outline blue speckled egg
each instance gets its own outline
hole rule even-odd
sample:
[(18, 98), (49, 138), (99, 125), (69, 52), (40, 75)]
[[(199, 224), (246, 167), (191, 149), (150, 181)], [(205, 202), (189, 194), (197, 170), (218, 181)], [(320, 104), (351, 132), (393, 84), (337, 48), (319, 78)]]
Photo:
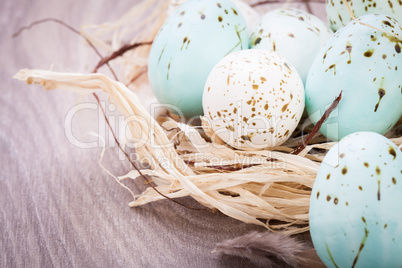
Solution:
[(402, 27), (393, 19), (384, 15), (375, 15), (371, 14), (360, 17), (357, 21), (351, 21), (337, 32), (318, 54), (313, 63), (308, 76), (305, 89), (306, 97), (306, 108), (312, 122), (316, 123), (321, 117), (326, 109), (343, 90), (343, 97), (337, 109), (332, 113), (330, 118), (321, 127), (320, 132), (332, 140), (338, 140), (351, 133), (359, 131), (370, 131), (384, 134), (391, 129), (402, 115), (402, 40), (390, 35), (357, 22), (360, 21), (386, 31), (402, 36)]
[(281, 56), (291, 62), (298, 72), (305, 84), (310, 67), (317, 53), (325, 44), (332, 35), (332, 31), (326, 26), (324, 22), (317, 17), (295, 8), (279, 8), (268, 12), (263, 16), (255, 26), (250, 36), (251, 48), (259, 48), (277, 52)]
[(309, 215), (311, 236), (318, 255), (327, 267), (388, 267), (402, 267), (402, 153), (394, 143), (383, 136), (372, 132), (357, 132), (347, 136), (329, 150), (320, 167), (311, 194)]
[[(400, 23), (402, 23), (402, 1), (400, 0), (348, 0), (349, 5), (355, 17), (357, 17), (368, 14), (382, 14), (387, 15), (396, 19)], [(326, 8), (327, 18), (331, 28), (336, 31), (351, 20), (351, 18), (346, 6), (343, 0), (327, 0), (326, 3)]]
[(204, 85), (209, 73), (216, 63), (226, 55), (232, 52), (248, 48), (249, 43), (246, 23), (234, 4), (228, 0), (190, 0), (183, 4), (167, 20), (158, 33), (154, 41), (149, 55), (148, 76), (151, 87), (156, 97), (161, 103), (170, 105), (172, 111), (188, 117), (202, 115), (202, 96)]

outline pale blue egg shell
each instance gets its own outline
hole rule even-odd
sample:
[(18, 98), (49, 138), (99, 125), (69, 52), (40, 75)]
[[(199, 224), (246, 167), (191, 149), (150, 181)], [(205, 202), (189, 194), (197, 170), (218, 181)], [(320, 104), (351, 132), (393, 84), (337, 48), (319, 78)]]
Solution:
[(276, 52), (281, 56), (291, 62), (298, 72), (305, 83), (310, 67), (317, 53), (326, 43), (333, 33), (325, 24), (322, 20), (315, 16), (301, 10), (293, 8), (279, 8), (268, 12), (263, 16), (255, 26), (250, 36), (250, 40), (251, 48), (265, 49)]
[[(311, 120), (314, 124), (320, 119), (324, 112), (343, 90), (343, 97), (337, 109), (332, 113), (330, 118), (321, 127), (320, 132), (332, 140), (338, 140), (351, 133), (359, 131), (371, 131), (383, 134), (390, 130), (398, 120), (402, 114), (402, 41), (354, 21), (352, 21), (338, 31), (318, 54), (314, 61), (309, 73), (306, 84), (306, 108)], [(358, 20), (383, 30), (395, 33), (402, 36), (402, 27), (392, 18), (381, 15), (364, 15)]]
[(149, 55), (148, 76), (150, 84), (156, 97), (161, 103), (171, 105), (178, 108), (180, 112), (173, 108), (172, 112), (181, 113), (188, 117), (202, 115), (202, 98), (203, 88), (209, 73), (217, 62), (229, 53), (243, 49), (247, 49), (249, 45), (246, 23), (234, 4), (228, 0), (190, 0), (179, 7), (174, 14), (170, 16), (158, 33), (154, 41)]
[[(368, 14), (382, 14), (387, 15), (396, 19), (400, 23), (402, 23), (402, 1), (398, 0), (374, 0), (369, 1), (363, 0), (349, 0), (348, 2), (351, 9), (355, 17), (357, 17)], [(331, 28), (336, 31), (351, 20), (351, 18), (347, 8), (343, 0), (327, 0), (326, 3), (326, 8), (327, 18)]]
[(309, 214), (311, 236), (318, 255), (328, 267), (402, 267), (402, 153), (394, 143), (383, 136), (372, 132), (358, 132), (349, 135), (329, 150), (320, 167), (312, 190)]

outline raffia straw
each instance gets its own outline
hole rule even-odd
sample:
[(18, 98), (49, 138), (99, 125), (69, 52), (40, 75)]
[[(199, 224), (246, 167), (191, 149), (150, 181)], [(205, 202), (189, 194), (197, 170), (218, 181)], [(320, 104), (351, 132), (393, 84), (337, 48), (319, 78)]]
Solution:
[[(159, 191), (172, 198), (186, 196), (191, 196), (205, 206), (216, 209), (229, 216), (247, 223), (252, 223), (264, 226), (275, 231), (279, 226), (269, 222), (272, 220), (279, 220), (285, 224), (281, 230), (285, 234), (301, 233), (306, 228), (294, 228), (294, 224), (308, 225), (308, 205), (310, 193), (319, 164), (303, 157), (279, 152), (265, 151), (256, 151), (248, 152), (236, 151), (220, 144), (206, 142), (195, 129), (190, 135), (175, 135), (184, 143), (191, 143), (193, 150), (179, 155), (180, 146), (176, 150), (161, 126), (145, 111), (136, 95), (121, 83), (112, 80), (101, 74), (77, 74), (25, 69), (18, 72), (14, 77), (30, 84), (39, 84), (48, 90), (57, 88), (67, 90), (72, 90), (83, 93), (101, 90), (109, 94), (111, 101), (116, 104), (122, 114), (129, 118), (130, 122), (128, 126), (132, 136), (137, 142), (136, 150), (141, 159), (147, 158), (151, 168), (148, 173), (152, 175)], [(150, 188), (137, 198), (131, 202), (129, 206), (138, 206), (164, 198)], [(216, 165), (210, 166), (215, 162), (229, 165), (253, 163), (258, 165), (232, 172), (220, 172)], [(138, 174), (131, 172), (125, 177), (135, 179)], [(193, 165), (187, 165), (184, 159), (193, 159)], [(181, 129), (179, 125), (174, 127)]]

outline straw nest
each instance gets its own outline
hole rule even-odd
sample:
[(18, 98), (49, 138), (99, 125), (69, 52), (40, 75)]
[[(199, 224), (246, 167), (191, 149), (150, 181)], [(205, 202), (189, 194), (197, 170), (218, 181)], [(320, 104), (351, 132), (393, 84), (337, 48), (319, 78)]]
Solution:
[[(271, 230), (290, 235), (307, 231), (310, 193), (321, 162), (326, 153), (335, 143), (327, 141), (323, 136), (317, 133), (309, 145), (297, 155), (290, 154), (303, 138), (303, 133), (308, 133), (312, 128), (308, 120), (302, 120), (298, 128), (286, 143), (272, 150), (240, 151), (226, 145), (216, 136), (207, 122), (201, 118), (199, 125), (191, 125), (172, 119), (168, 114), (162, 114), (155, 119), (143, 106), (143, 97), (152, 99), (151, 92), (146, 77), (148, 46), (142, 46), (127, 52), (112, 65), (122, 74), (124, 83), (113, 80), (102, 74), (57, 73), (50, 71), (24, 69), (18, 72), (14, 77), (30, 84), (40, 84), (46, 89), (59, 89), (72, 90), (84, 93), (103, 91), (109, 95), (109, 101), (116, 104), (121, 114), (125, 116), (130, 134), (130, 140), (134, 142), (139, 161), (147, 164), (149, 169), (141, 170), (142, 175), (150, 175), (157, 191), (150, 187), (138, 195), (133, 195), (132, 207), (163, 199), (190, 196), (206, 207), (217, 210), (226, 215), (247, 223), (262, 225)], [(167, 15), (179, 1), (162, 1), (150, 0), (136, 5), (116, 22), (102, 25), (84, 25), (80, 32), (99, 49), (109, 54), (121, 47), (123, 43), (129, 41), (133, 43), (152, 41)], [(400, 147), (402, 143), (401, 130), (401, 120), (387, 136)], [(118, 180), (141, 178), (139, 172), (135, 169)], [(135, 36), (134, 40), (125, 40), (127, 36)]]

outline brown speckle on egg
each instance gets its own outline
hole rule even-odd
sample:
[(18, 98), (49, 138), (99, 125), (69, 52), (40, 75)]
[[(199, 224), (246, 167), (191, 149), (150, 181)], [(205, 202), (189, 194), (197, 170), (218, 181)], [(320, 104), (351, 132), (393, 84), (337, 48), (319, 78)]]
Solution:
[(378, 165), (376, 168), (376, 174), (379, 175), (381, 174), (381, 170)]
[[(383, 22), (382, 20), (382, 23), (393, 28), (394, 26), (388, 21), (384, 20)], [(390, 7), (392, 8), (392, 4), (389, 0), (388, 2), (390, 3)]]
[(395, 46), (395, 50), (398, 54), (401, 53), (401, 48), (399, 44), (396, 44)]
[(381, 101), (384, 96), (385, 96), (386, 92), (383, 88), (381, 88), (378, 90), (379, 100), (375, 107), (374, 112), (377, 112), (377, 110)]
[(391, 146), (390, 145), (388, 150), (389, 154), (391, 154), (393, 157), (394, 160), (396, 157), (396, 153), (395, 149)]
[(348, 171), (347, 167), (345, 167), (347, 166), (343, 167), (341, 173), (342, 171), (342, 175), (346, 175)]
[(335, 197), (334, 200), (334, 204), (337, 205), (339, 201), (338, 198)]
[(374, 49), (370, 49), (366, 51), (362, 54), (366, 57), (371, 57), (374, 53)]
[(242, 135), (241, 138), (246, 141), (251, 141), (251, 139), (250, 135)]
[(370, 165), (366, 162), (364, 162), (364, 166), (368, 168), (369, 166)]

